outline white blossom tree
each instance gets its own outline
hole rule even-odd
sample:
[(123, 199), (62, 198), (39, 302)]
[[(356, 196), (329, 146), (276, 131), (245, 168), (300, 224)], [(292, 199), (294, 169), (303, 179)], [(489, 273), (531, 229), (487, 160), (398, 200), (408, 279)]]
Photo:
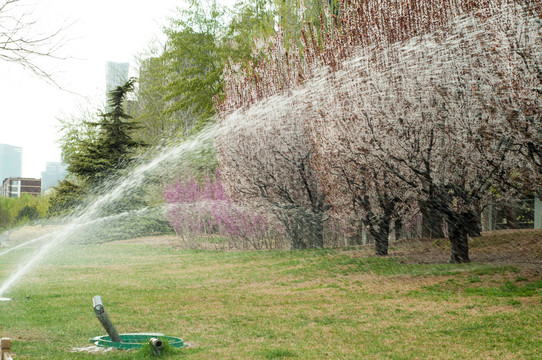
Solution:
[[(290, 117), (302, 118), (308, 130), (317, 178), (329, 202), (335, 209), (349, 207), (345, 213), (360, 216), (369, 225), (371, 219), (388, 219), (419, 207), (439, 219), (445, 218), (452, 248), (450, 262), (469, 262), (467, 235), (483, 206), (494, 196), (504, 198), (519, 182), (532, 191), (531, 178), (539, 179), (538, 164), (540, 117), (539, 77), (540, 39), (539, 13), (542, 9), (541, 1), (500, 0), (496, 1), (410, 1), (351, 1), (341, 3), (341, 26), (316, 38), (310, 24), (302, 33), (304, 48), (299, 52), (286, 51), (279, 41), (265, 43), (260, 48), (262, 61), (245, 68), (233, 66), (226, 70), (226, 100), (221, 104), (222, 110), (249, 107), (251, 111), (261, 110), (270, 124), (284, 124), (284, 114), (277, 118), (277, 107), (262, 107), (262, 101), (278, 94), (292, 93), (296, 101), (285, 102)], [(382, 227), (377, 221), (372, 227), (380, 231)], [(433, 224), (444, 228), (444, 222)]]
[(226, 188), (236, 201), (262, 208), (275, 214), (282, 223), (291, 241), (291, 247), (296, 249), (305, 248), (322, 248), (324, 244), (323, 228), (329, 206), (312, 164), (313, 153), (302, 117), (302, 108), (293, 96), (274, 96), (256, 107), (245, 110), (241, 109), (220, 119), (217, 135), (218, 155), (221, 175)]

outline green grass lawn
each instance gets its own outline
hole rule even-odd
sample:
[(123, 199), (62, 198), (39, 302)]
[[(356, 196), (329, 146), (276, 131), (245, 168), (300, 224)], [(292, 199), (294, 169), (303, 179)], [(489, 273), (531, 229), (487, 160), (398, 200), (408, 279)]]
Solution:
[[(136, 359), (142, 354), (136, 352), (116, 351), (103, 354), (73, 353), (71, 349), (90, 345), (88, 338), (105, 334), (92, 310), (92, 296), (101, 295), (108, 313), (119, 332), (158, 332), (183, 338), (191, 346), (168, 358), (205, 359), (539, 359), (542, 355), (542, 280), (535, 272), (504, 266), (495, 266), (473, 263), (464, 265), (442, 264), (436, 265), (402, 264), (401, 259), (368, 257), (365, 252), (358, 250), (235, 252), (183, 251), (167, 247), (138, 244), (109, 243), (100, 245), (67, 246), (26, 276), (5, 295), (14, 298), (9, 302), (0, 302), (0, 336), (12, 338), (15, 359)], [(16, 268), (18, 253), (0, 258), (0, 283)]]

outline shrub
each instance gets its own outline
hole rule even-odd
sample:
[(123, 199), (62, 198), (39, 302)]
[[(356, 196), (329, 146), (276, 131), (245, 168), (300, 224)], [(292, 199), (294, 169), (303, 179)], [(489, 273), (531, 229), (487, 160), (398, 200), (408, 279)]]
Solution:
[(274, 223), (270, 216), (253, 208), (242, 206), (233, 202), (226, 193), (222, 184), (219, 173), (212, 178), (207, 176), (199, 183), (194, 176), (189, 175), (165, 187), (164, 198), (168, 204), (167, 217), (170, 224), (186, 246), (192, 248), (196, 246), (196, 241), (204, 238), (213, 243), (221, 243), (225, 246), (240, 248), (253, 248), (257, 249), (277, 247), (280, 243), (270, 238), (280, 233), (280, 227)]

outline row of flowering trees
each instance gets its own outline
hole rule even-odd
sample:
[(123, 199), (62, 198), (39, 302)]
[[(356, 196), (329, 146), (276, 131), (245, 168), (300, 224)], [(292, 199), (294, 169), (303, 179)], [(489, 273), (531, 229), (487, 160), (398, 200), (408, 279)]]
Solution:
[(319, 32), (309, 22), (302, 33), (303, 49), (285, 46), (279, 31), (275, 38), (259, 42), (252, 57), (258, 60), (249, 65), (231, 64), (225, 70), (225, 100), (217, 105), (220, 113), (217, 140), (221, 172), (226, 190), (235, 202), (268, 209), (280, 219), (295, 248), (322, 246), (323, 223), (330, 217), (339, 218), (343, 223), (366, 226), (375, 239), (377, 254), (386, 255), (390, 226), (421, 212), (425, 221), (439, 227), (446, 221), (451, 244), (450, 262), (469, 262), (467, 234), (490, 197), (502, 199), (516, 191), (542, 194), (542, 2), (525, 0), (392, 0), (384, 2), (375, 0), (348, 0), (341, 2), (339, 17), (324, 12)]

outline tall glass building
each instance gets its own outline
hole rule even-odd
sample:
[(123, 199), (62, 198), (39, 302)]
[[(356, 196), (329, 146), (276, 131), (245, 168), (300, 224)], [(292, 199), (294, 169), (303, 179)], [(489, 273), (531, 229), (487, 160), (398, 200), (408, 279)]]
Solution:
[(65, 165), (60, 162), (46, 162), (46, 170), (41, 173), (42, 180), (41, 185), (41, 191), (43, 195), (46, 191), (58, 185), (58, 183), (64, 179), (67, 173), (66, 165)]
[(22, 148), (20, 147), (4, 144), (0, 144), (0, 184), (7, 178), (16, 178), (21, 177), (22, 161)]
[(118, 86), (124, 85), (128, 80), (129, 67), (129, 63), (106, 62), (106, 98), (110, 91), (115, 89)]

